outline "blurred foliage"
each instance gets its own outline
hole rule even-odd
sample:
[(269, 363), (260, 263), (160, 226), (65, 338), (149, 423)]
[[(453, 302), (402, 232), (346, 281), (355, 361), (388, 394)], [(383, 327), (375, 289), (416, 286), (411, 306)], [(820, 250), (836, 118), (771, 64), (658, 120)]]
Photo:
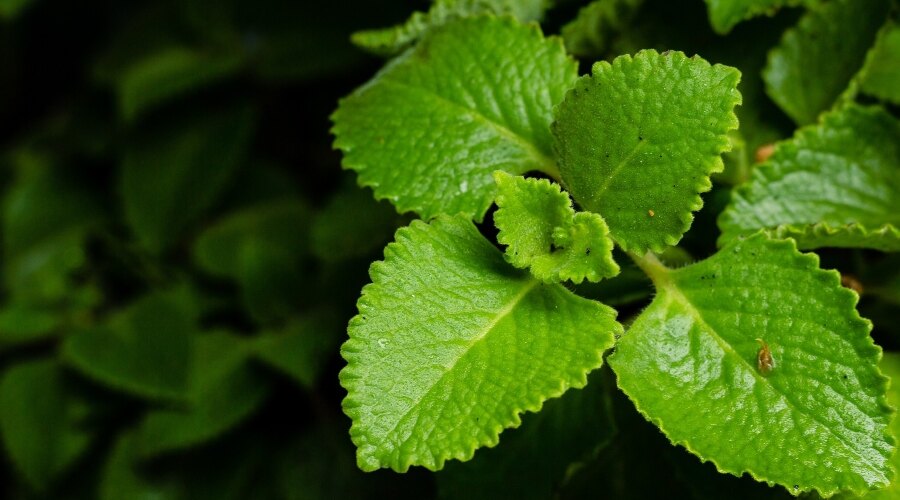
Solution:
[[(747, 479), (722, 476), (681, 449), (674, 449), (616, 393), (609, 371), (593, 375), (601, 381), (548, 404), (545, 412), (524, 417), (522, 427), (501, 436), (501, 446), (439, 473), (361, 473), (356, 467), (336, 374), (342, 365), (338, 350), (368, 268), (397, 228), (411, 220), (356, 186), (354, 176), (341, 173), (339, 155), (332, 151), (328, 117), (339, 99), (367, 80), (384, 62), (352, 46), (351, 32), (402, 23), (412, 11), (429, 9), (425, 0), (160, 0), (130, 1), (0, 0), (0, 250), (0, 433), (3, 443), (0, 488), (2, 498), (129, 499), (262, 499), (488, 497), (634, 497), (721, 498), (735, 493), (756, 498), (771, 491)], [(727, 197), (730, 183), (740, 182), (756, 147), (789, 134), (793, 127), (764, 97), (759, 76), (766, 49), (797, 16), (795, 10), (744, 23), (723, 39), (709, 29), (703, 2), (646, 1), (588, 62), (640, 47), (680, 49), (748, 69), (742, 82), (746, 102), (759, 101), (741, 120), (748, 124), (722, 185), (709, 196)], [(895, 349), (898, 262), (867, 253), (843, 251), (824, 255), (825, 262), (872, 284), (860, 307), (876, 319), (876, 340)], [(585, 285), (580, 293), (623, 306), (623, 321), (650, 298), (650, 284), (631, 268), (605, 286)], [(714, 209), (685, 239), (685, 248), (696, 258), (712, 252)], [(559, 0), (546, 17), (545, 32), (558, 32), (586, 2)], [(772, 38), (759, 46), (755, 33), (768, 30)], [(511, 487), (518, 476), (530, 479)]]

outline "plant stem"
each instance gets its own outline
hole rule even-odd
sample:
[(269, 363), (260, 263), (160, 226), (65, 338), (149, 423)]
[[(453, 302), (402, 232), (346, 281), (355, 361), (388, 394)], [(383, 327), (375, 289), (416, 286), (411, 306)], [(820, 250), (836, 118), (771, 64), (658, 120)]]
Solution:
[(652, 251), (648, 251), (645, 255), (641, 256), (632, 252), (627, 252), (628, 256), (635, 262), (637, 266), (647, 274), (655, 285), (657, 289), (665, 285), (669, 280), (669, 275), (670, 269), (663, 264)]

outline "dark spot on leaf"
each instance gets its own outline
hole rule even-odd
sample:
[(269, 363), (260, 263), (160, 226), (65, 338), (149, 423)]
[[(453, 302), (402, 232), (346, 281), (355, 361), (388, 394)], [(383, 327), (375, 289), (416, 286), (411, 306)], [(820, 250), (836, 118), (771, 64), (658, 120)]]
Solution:
[(641, 136), (638, 137), (639, 141), (643, 141), (643, 137)]
[(586, 255), (590, 255), (591, 253), (591, 249), (588, 247), (585, 252)]

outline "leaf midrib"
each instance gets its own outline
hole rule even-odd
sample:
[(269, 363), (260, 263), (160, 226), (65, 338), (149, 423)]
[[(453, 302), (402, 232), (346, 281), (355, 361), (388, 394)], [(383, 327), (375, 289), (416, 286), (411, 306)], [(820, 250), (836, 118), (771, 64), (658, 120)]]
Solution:
[(493, 319), (486, 324), (477, 335), (468, 340), (466, 348), (461, 350), (458, 356), (453, 359), (450, 365), (415, 401), (406, 412), (397, 419), (393, 427), (383, 435), (386, 437), (393, 435), (401, 423), (412, 413), (418, 408), (421, 404), (444, 379), (449, 373), (453, 372), (458, 362), (468, 354), (476, 344), (486, 337), (503, 319), (507, 317), (526, 296), (539, 284), (538, 280), (531, 278), (526, 283), (524, 287), (503, 307), (497, 311)]
[(670, 277), (657, 285), (667, 293), (670, 301), (676, 301), (683, 305), (686, 309), (712, 337), (725, 352), (737, 358), (748, 370), (754, 376), (758, 383), (763, 383), (769, 387), (785, 401), (786, 405), (798, 413), (808, 418), (819, 426), (823, 427), (828, 433), (836, 439), (863, 464), (868, 465), (870, 470), (876, 473), (881, 473), (869, 464), (869, 458), (861, 456), (856, 449), (849, 445), (846, 439), (834, 431), (828, 424), (821, 421), (813, 414), (808, 413), (798, 406), (786, 395), (764, 377), (734, 349), (732, 345), (719, 335), (715, 329), (703, 317), (701, 313), (684, 294)]

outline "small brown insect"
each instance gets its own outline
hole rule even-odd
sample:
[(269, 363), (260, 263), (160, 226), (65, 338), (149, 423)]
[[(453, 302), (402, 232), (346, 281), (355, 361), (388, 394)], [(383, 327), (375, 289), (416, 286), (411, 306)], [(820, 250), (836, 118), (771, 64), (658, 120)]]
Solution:
[(854, 276), (850, 274), (842, 274), (841, 279), (841, 284), (845, 287), (853, 290), (862, 296), (863, 293), (863, 286), (861, 282)]
[(757, 354), (757, 358), (758, 370), (764, 375), (768, 375), (775, 368), (775, 363), (768, 345), (764, 340), (757, 338), (756, 341), (760, 344), (760, 348)]
[(655, 212), (652, 210), (648, 210), (648, 214), (650, 217), (654, 217), (655, 216)]
[(774, 152), (775, 148), (774, 144), (766, 144), (758, 148), (755, 153), (755, 159), (757, 163), (765, 162)]

